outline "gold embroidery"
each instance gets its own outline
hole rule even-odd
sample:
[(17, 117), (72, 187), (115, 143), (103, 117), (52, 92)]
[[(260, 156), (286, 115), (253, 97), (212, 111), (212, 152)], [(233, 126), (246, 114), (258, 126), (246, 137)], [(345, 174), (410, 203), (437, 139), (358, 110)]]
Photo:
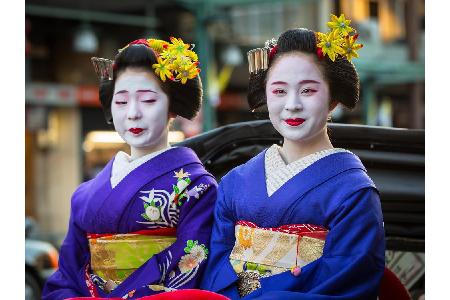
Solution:
[(321, 257), (323, 253), (323, 249), (325, 242), (326, 241), (322, 240), (315, 238), (305, 236), (303, 237), (302, 237), (299, 243), (298, 252), (298, 258), (308, 263), (313, 261)]
[(154, 255), (165, 249), (174, 243), (177, 238), (169, 236), (151, 236), (135, 234), (118, 234), (112, 236), (89, 239), (89, 243), (91, 256), (91, 266), (93, 273), (107, 280), (111, 280), (119, 284), (144, 263)]
[(259, 229), (254, 229), (253, 227), (254, 233), (254, 239), (253, 237), (254, 242), (251, 249), (252, 251), (252, 257), (256, 257), (261, 255), (261, 254), (267, 247), (271, 241), (273, 237), (270, 233), (267, 233)]
[[(296, 247), (298, 237), (295, 235), (277, 232), (273, 234), (278, 238), (271, 252), (264, 257), (260, 262), (267, 265), (278, 265), (277, 263), (290, 252), (292, 248)], [(284, 267), (288, 267), (286, 264)], [(267, 229), (263, 231), (268, 231)]]
[(269, 277), (289, 270), (294, 266), (293, 276), (300, 276), (300, 267), (319, 258), (322, 254), (325, 241), (320, 239), (288, 233), (257, 228), (252, 228), (240, 225), (236, 225), (235, 229), (236, 241), (229, 258), (232, 266), (238, 277), (237, 286), (239, 294), (242, 297), (247, 295), (261, 287), (260, 279), (264, 277)]
[[(263, 277), (274, 275), (289, 270), (294, 266), (303, 266), (319, 258), (322, 254), (325, 241), (320, 239), (305, 236), (301, 237), (297, 235), (283, 232), (267, 230), (258, 228), (251, 228), (237, 224), (236, 229), (236, 241), (229, 258), (234, 270), (238, 273), (249, 270), (256, 271)], [(244, 228), (252, 229), (251, 238), (252, 242), (248, 243), (249, 239)]]
[(241, 226), (239, 226), (238, 231), (237, 240), (239, 244), (240, 245), (245, 249), (249, 248), (252, 246), (253, 240), (254, 228), (250, 228)]

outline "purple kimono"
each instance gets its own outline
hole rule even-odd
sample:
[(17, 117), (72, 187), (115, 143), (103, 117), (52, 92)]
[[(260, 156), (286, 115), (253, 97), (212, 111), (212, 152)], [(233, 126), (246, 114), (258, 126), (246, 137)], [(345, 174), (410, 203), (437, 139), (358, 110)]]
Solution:
[[(71, 297), (94, 296), (109, 298), (117, 297), (125, 299), (132, 299), (161, 292), (150, 287), (154, 285), (163, 286), (167, 289), (181, 289), (198, 287), (200, 277), (206, 264), (213, 218), (213, 209), (216, 196), (217, 184), (213, 176), (206, 171), (196, 155), (190, 148), (179, 147), (167, 150), (134, 169), (112, 189), (110, 181), (113, 159), (106, 166), (95, 178), (80, 185), (73, 195), (71, 203), (71, 213), (68, 232), (60, 251), (59, 269), (49, 278), (43, 292), (43, 299), (63, 299)], [(89, 280), (91, 258), (87, 234), (125, 234), (145, 230), (160, 230), (166, 228), (176, 228), (176, 241), (166, 249), (154, 255), (109, 293), (104, 292)]]

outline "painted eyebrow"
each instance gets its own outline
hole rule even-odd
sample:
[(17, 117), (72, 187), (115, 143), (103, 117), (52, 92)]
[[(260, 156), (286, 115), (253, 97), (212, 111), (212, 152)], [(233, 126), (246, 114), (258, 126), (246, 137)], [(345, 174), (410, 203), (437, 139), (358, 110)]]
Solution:
[(282, 81), (274, 81), (276, 82), (272, 82), (271, 85), (287, 85), (287, 83)]
[(306, 84), (311, 83), (320, 84), (320, 82), (313, 80), (303, 80), (298, 83), (300, 84)]
[(125, 90), (121, 90), (117, 92), (116, 91), (115, 95), (120, 94), (128, 93), (129, 92)]
[[(139, 93), (147, 92), (151, 92), (156, 93), (155, 91), (148, 89), (144, 90), (138, 90), (135, 92), (141, 92)], [(126, 90), (121, 90), (117, 92), (116, 91), (115, 95), (120, 94), (128, 93), (128, 91)]]
[[(313, 80), (309, 80), (310, 79), (306, 80), (303, 80), (298, 83), (301, 84), (306, 84), (311, 83), (320, 84), (320, 82)], [(272, 82), (271, 85), (287, 85), (287, 83), (282, 81), (274, 81), (276, 82)]]
[(137, 92), (148, 92), (157, 93), (155, 91), (148, 89), (144, 90), (137, 90)]

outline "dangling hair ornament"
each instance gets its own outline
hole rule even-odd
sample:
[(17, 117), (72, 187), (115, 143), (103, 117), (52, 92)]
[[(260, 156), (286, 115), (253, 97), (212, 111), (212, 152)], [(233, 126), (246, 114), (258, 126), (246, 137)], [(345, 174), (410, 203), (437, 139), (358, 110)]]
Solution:
[(113, 78), (113, 73), (114, 65), (112, 60), (103, 58), (91, 57), (91, 61), (93, 64), (95, 71), (97, 75), (100, 80), (112, 80)]
[(355, 29), (349, 26), (352, 20), (345, 19), (344, 13), (338, 17), (331, 13), (331, 21), (326, 23), (330, 30), (326, 33), (316, 32), (317, 48), (317, 55), (320, 59), (327, 56), (334, 62), (338, 57), (346, 58), (349, 62), (354, 57), (360, 57), (356, 51), (364, 46), (356, 43), (358, 36)]
[(249, 72), (257, 74), (257, 73), (268, 69), (269, 62), (274, 56), (277, 52), (278, 48), (277, 41), (273, 38), (265, 42), (265, 46), (262, 48), (258, 48), (251, 50), (247, 52), (247, 56), (249, 65)]
[[(157, 76), (164, 82), (165, 82), (168, 77), (171, 81), (181, 82), (181, 84), (186, 84), (187, 80), (195, 78), (200, 72), (198, 57), (196, 53), (192, 50), (195, 45), (193, 44), (186, 44), (179, 38), (170, 37), (170, 42), (156, 39), (139, 39), (131, 42), (124, 47), (118, 50), (119, 54), (121, 52), (131, 45), (137, 45), (141, 44), (150, 48), (155, 54), (157, 58), (157, 62), (151, 66)], [(97, 71), (99, 68), (100, 62), (108, 61), (109, 65), (108, 68), (111, 69), (110, 75), (110, 79), (112, 79), (112, 70), (115, 69), (115, 65), (113, 65), (113, 61), (101, 58), (92, 58), (91, 60), (98, 75), (106, 72), (101, 70)]]

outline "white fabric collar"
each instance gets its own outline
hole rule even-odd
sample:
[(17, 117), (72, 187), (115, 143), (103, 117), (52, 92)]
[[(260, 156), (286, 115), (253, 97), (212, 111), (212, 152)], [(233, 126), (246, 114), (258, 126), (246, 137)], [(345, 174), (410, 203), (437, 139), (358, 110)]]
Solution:
[(121, 181), (131, 172), (138, 167), (144, 163), (168, 150), (174, 147), (169, 147), (158, 151), (153, 152), (141, 157), (131, 161), (131, 157), (127, 153), (120, 151), (117, 153), (113, 162), (110, 181), (113, 189)]
[(268, 148), (265, 154), (265, 174), (267, 193), (269, 197), (290, 179), (309, 166), (320, 159), (334, 153), (345, 152), (349, 152), (348, 150), (337, 148), (327, 149), (313, 153), (291, 163), (286, 164), (280, 154), (281, 147), (275, 144)]

